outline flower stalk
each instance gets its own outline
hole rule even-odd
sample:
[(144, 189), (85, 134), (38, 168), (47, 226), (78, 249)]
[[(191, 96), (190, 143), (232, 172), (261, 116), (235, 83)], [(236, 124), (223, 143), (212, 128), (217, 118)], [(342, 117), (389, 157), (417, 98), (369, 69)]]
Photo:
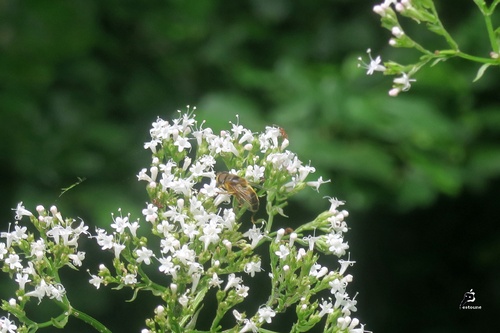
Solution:
[[(414, 76), (425, 66), (433, 66), (442, 61), (457, 57), (483, 65), (478, 70), (474, 81), (478, 81), (490, 66), (500, 66), (500, 41), (498, 37), (499, 27), (494, 27), (491, 17), (500, 1), (496, 0), (489, 5), (483, 0), (474, 0), (484, 19), (487, 36), (491, 49), (488, 57), (470, 54), (461, 51), (458, 43), (447, 30), (440, 17), (433, 0), (387, 0), (374, 6), (373, 11), (380, 16), (382, 27), (390, 31), (392, 35), (389, 41), (390, 46), (414, 49), (423, 55), (416, 62), (404, 65), (391, 61), (383, 62), (378, 55), (375, 62), (371, 56), (370, 49), (368, 49), (370, 64), (365, 63), (360, 57), (358, 66), (367, 69), (367, 74), (372, 75), (376, 70), (388, 75), (401, 75), (401, 77), (394, 79), (392, 89), (388, 90), (390, 96), (397, 96), (400, 92), (409, 90), (411, 86), (410, 82), (415, 82)], [(417, 42), (404, 31), (399, 21), (400, 16), (409, 18), (418, 24), (425, 23), (425, 27), (431, 32), (444, 38), (445, 43), (449, 46), (449, 49), (437, 49), (431, 45), (423, 45)]]

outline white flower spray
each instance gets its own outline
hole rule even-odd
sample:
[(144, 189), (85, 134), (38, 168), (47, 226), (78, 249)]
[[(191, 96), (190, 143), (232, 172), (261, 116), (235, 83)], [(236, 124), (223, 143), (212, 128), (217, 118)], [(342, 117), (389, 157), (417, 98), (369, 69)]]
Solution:
[[(497, 36), (498, 28), (494, 26), (492, 18), (499, 2), (473, 1), (484, 19), (486, 38), (490, 43), (489, 57), (482, 54), (475, 55), (463, 52), (458, 43), (447, 30), (440, 17), (433, 0), (420, 1), (410, 0), (386, 0), (373, 7), (373, 12), (380, 16), (382, 27), (390, 31), (391, 35), (388, 43), (391, 47), (415, 49), (419, 55), (418, 60), (410, 64), (402, 64), (392, 61), (383, 62), (380, 56), (372, 58), (370, 48), (367, 52), (371, 61), (367, 64), (360, 57), (358, 66), (367, 69), (367, 75), (371, 75), (375, 72), (382, 72), (386, 75), (398, 75), (393, 81), (393, 85), (388, 94), (393, 97), (397, 96), (402, 92), (408, 91), (411, 87), (411, 83), (416, 82), (415, 75), (426, 66), (432, 66), (452, 58), (460, 58), (480, 64), (474, 81), (478, 81), (490, 66), (500, 66), (500, 42)], [(406, 34), (400, 22), (407, 18), (416, 23), (418, 29), (425, 29), (441, 38), (446, 47), (439, 49), (444, 44), (434, 45), (424, 45), (417, 42), (413, 37)]]
[[(292, 332), (304, 332), (322, 324), (324, 332), (364, 332), (364, 327), (352, 314), (356, 309), (356, 301), (347, 294), (347, 287), (354, 277), (345, 272), (355, 261), (339, 259), (337, 268), (323, 266), (321, 256), (345, 257), (349, 246), (345, 240), (347, 211), (338, 209), (344, 202), (329, 197), (330, 209), (294, 230), (275, 227), (275, 216), (285, 216), (289, 198), (303, 190), (315, 193), (326, 181), (321, 177), (315, 181), (308, 178), (316, 170), (309, 164), (305, 164), (292, 152), (287, 149), (289, 142), (285, 131), (278, 127), (266, 127), (262, 133), (255, 133), (239, 124), (230, 123), (231, 128), (217, 134), (196, 119), (194, 111), (189, 109), (186, 113), (179, 112), (179, 118), (168, 121), (159, 118), (152, 124), (150, 141), (143, 146), (152, 152), (151, 164), (139, 171), (138, 180), (144, 182), (150, 199), (144, 206), (142, 217), (132, 221), (132, 214), (113, 214), (109, 228), (97, 228), (92, 237), (103, 251), (110, 252), (111, 266), (102, 263), (95, 273), (90, 273), (90, 283), (97, 288), (110, 285), (119, 288), (131, 288), (134, 292), (149, 291), (158, 298), (158, 303), (142, 332), (185, 332), (199, 329), (197, 320), (205, 302), (216, 303), (216, 310), (207, 332), (257, 332), (280, 318), (287, 309), (295, 307), (296, 321), (289, 324)], [(5, 271), (14, 274), (19, 286), (17, 294), (20, 302), (4, 302), (2, 308), (20, 320), (18, 327), (5, 317), (13, 331), (39, 324), (27, 318), (23, 306), (33, 297), (39, 302), (46, 297), (64, 304), (65, 311), (56, 322), (62, 326), (70, 315), (84, 320), (101, 332), (109, 332), (100, 322), (85, 314), (74, 315), (57, 270), (43, 269), (44, 263), (58, 263), (58, 269), (64, 266), (79, 267), (86, 254), (78, 249), (78, 238), (82, 235), (88, 236), (87, 226), (70, 219), (65, 221), (54, 206), (48, 213), (43, 207), (36, 208), (40, 217), (35, 217), (20, 204), (16, 210), (16, 224), (7, 232), (1, 233), (0, 256)], [(247, 306), (243, 312), (237, 311), (236, 306), (245, 301), (249, 295), (261, 291), (252, 289), (244, 282), (259, 277), (268, 281), (270, 293), (263, 304)], [(19, 223), (27, 216), (43, 237), (37, 238)], [(231, 177), (222, 177), (227, 184), (216, 176), (222, 172)], [(228, 318), (234, 317), (232, 324), (228, 324)]]

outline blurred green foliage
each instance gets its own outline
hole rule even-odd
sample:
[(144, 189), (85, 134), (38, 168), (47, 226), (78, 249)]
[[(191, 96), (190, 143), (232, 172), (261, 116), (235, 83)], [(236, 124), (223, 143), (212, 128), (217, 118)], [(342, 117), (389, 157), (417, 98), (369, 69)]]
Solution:
[[(317, 174), (333, 180), (322, 188), (322, 193), (348, 201), (350, 211), (384, 210), (388, 212), (401, 212), (433, 204), (440, 195), (456, 196), (466, 189), (480, 190), (500, 174), (498, 69), (490, 69), (479, 82), (472, 84), (478, 66), (461, 61), (443, 63), (421, 72), (411, 91), (393, 99), (387, 96), (391, 81), (381, 77), (366, 77), (355, 60), (369, 47), (386, 58), (415, 57), (400, 50), (392, 50), (387, 47), (388, 34), (379, 27), (371, 2), (338, 0), (159, 1), (22, 1), (0, 1), (0, 166), (2, 173), (1, 221), (11, 221), (10, 208), (23, 199), (28, 209), (39, 203), (55, 204), (94, 225), (109, 224), (110, 213), (120, 207), (137, 217), (146, 200), (145, 192), (134, 175), (149, 164), (149, 155), (141, 146), (147, 140), (150, 123), (158, 116), (167, 119), (174, 110), (196, 105), (200, 116), (213, 128), (228, 128), (228, 121), (236, 122), (238, 113), (241, 124), (256, 131), (275, 123), (285, 129), (291, 142), (290, 149), (317, 168)], [(485, 51), (479, 16), (465, 0), (439, 3), (444, 19), (464, 48)], [(312, 202), (307, 195), (297, 199), (294, 209), (317, 212), (326, 202)], [(58, 198), (61, 189), (76, 182), (78, 177), (87, 177), (85, 181)]]

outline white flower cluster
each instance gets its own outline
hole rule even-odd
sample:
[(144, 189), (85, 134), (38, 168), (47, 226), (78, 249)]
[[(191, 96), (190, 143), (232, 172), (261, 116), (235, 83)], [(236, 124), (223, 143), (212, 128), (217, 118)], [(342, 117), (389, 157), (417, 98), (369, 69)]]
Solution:
[[(25, 208), (20, 202), (15, 210), (15, 217), (16, 221), (14, 225), (9, 224), (9, 230), (0, 234), (0, 248), (0, 260), (3, 264), (3, 271), (15, 276), (14, 280), (18, 285), (18, 300), (12, 299), (5, 306), (12, 309), (16, 309), (19, 303), (24, 304), (30, 296), (37, 298), (39, 304), (44, 297), (62, 302), (65, 296), (66, 291), (64, 287), (58, 280), (57, 271), (64, 266), (80, 267), (85, 257), (85, 252), (78, 250), (78, 241), (81, 235), (87, 234), (88, 227), (82, 221), (77, 225), (73, 219), (64, 219), (56, 207), (52, 206), (48, 212), (43, 206), (36, 206), (37, 217)], [(7, 318), (3, 316), (0, 320), (0, 332), (13, 332), (18, 328)], [(37, 232), (28, 231), (28, 227), (20, 224), (24, 216), (29, 217)]]
[[(151, 202), (146, 203), (142, 211), (143, 222), (131, 219), (131, 214), (113, 214), (109, 230), (98, 228), (92, 237), (102, 250), (112, 252), (112, 265), (101, 263), (96, 274), (92, 274), (89, 282), (98, 289), (103, 285), (132, 288), (135, 296), (140, 290), (149, 290), (163, 302), (155, 308), (153, 318), (146, 320), (145, 333), (194, 329), (206, 296), (215, 295), (217, 309), (210, 331), (221, 330), (221, 319), (232, 312), (235, 319), (233, 332), (257, 332), (295, 304), (298, 318), (293, 329), (300, 332), (312, 327), (326, 317), (325, 331), (332, 330), (355, 333), (364, 332), (364, 326), (350, 316), (356, 309), (356, 300), (348, 296), (346, 290), (353, 277), (345, 271), (354, 261), (340, 259), (337, 270), (320, 264), (320, 253), (342, 257), (350, 247), (345, 240), (347, 211), (338, 209), (344, 202), (329, 197), (330, 209), (320, 214), (312, 221), (294, 229), (274, 228), (273, 223), (277, 215), (286, 216), (284, 209), (290, 197), (305, 188), (317, 191), (326, 181), (321, 178), (308, 181), (308, 176), (315, 171), (314, 167), (304, 163), (292, 152), (287, 149), (289, 143), (286, 132), (280, 127), (266, 127), (263, 133), (255, 133), (236, 123), (231, 123), (231, 129), (218, 134), (198, 123), (191, 110), (170, 122), (158, 118), (152, 125), (150, 141), (144, 146), (152, 152), (151, 165), (138, 173), (138, 179), (145, 182)], [(80, 267), (86, 255), (77, 249), (80, 235), (88, 235), (87, 226), (72, 219), (64, 219), (55, 206), (46, 211), (42, 206), (37, 206), (37, 218), (20, 203), (16, 209), (16, 221), (28, 216), (38, 233), (31, 232), (17, 221), (9, 231), (0, 233), (0, 258), (4, 270), (12, 274), (18, 284), (17, 299), (2, 303), (2, 308), (22, 320), (26, 319), (23, 308), (30, 296), (40, 301), (46, 297), (64, 303), (60, 320), (64, 323), (73, 312), (58, 273), (63, 266)], [(247, 299), (251, 291), (245, 282), (258, 276), (269, 281), (271, 294), (264, 304), (239, 312), (234, 307)], [(0, 332), (15, 332), (18, 327), (5, 316), (0, 321)], [(107, 330), (101, 323), (79, 311), (82, 319), (103, 332)], [(269, 249), (264, 260), (262, 251), (253, 251), (267, 242)], [(322, 291), (333, 295), (325, 300)], [(263, 267), (263, 262), (270, 262), (269, 267)]]
[[(401, 76), (394, 79), (393, 82), (393, 88), (389, 92), (389, 96), (395, 97), (401, 92), (407, 92), (411, 87), (411, 83), (416, 81), (416, 79), (410, 78), (409, 74), (401, 72)], [(375, 71), (386, 72), (388, 68), (382, 64), (382, 60), (380, 56), (378, 56), (374, 59), (372, 58), (370, 49), (368, 49), (367, 54), (369, 55), (370, 63), (368, 64), (363, 61), (362, 57), (358, 57), (358, 67), (361, 67), (367, 69), (367, 75), (372, 75)]]
[[(373, 11), (381, 17), (382, 25), (391, 32), (392, 36), (389, 40), (389, 45), (395, 47), (416, 48), (420, 51), (429, 56), (428, 52), (406, 35), (402, 27), (399, 23), (396, 13), (409, 17), (418, 22), (424, 21), (425, 22), (431, 19), (425, 9), (420, 8), (415, 8), (412, 4), (411, 0), (386, 0), (382, 3), (378, 4), (373, 7)], [(373, 60), (370, 49), (367, 49), (370, 63), (366, 64), (360, 56), (358, 66), (367, 69), (367, 75), (371, 75), (377, 71), (392, 75), (401, 75), (393, 80), (393, 87), (389, 90), (388, 94), (393, 97), (398, 96), (400, 92), (406, 92), (411, 88), (411, 84), (417, 80), (411, 77), (418, 71), (421, 65), (406, 66), (402, 66), (394, 62), (389, 62), (382, 64), (382, 60), (379, 55)]]
[[(48, 256), (58, 259), (58, 264), (62, 266), (66, 265), (76, 267), (81, 266), (86, 253), (78, 250), (78, 241), (80, 236), (87, 233), (88, 228), (82, 220), (79, 225), (73, 226), (76, 222), (72, 219), (64, 219), (56, 206), (51, 206), (49, 214), (43, 206), (37, 206), (38, 218), (34, 217), (32, 213), (25, 209), (21, 201), (16, 208), (16, 222), (14, 226), (14, 230), (0, 233), (0, 237), (6, 240), (0, 243), (0, 258), (11, 273), (15, 273), (16, 277), (15, 281), (19, 283), (19, 289), (24, 290), (27, 283), (34, 281), (39, 281), (34, 291), (28, 292), (24, 296), (36, 296), (40, 300), (45, 296), (59, 300), (65, 292), (64, 287), (59, 283), (53, 283), (43, 280), (44, 259)], [(37, 239), (33, 233), (28, 233), (26, 226), (20, 226), (19, 221), (24, 215), (36, 220), (35, 225), (45, 237), (39, 235)], [(20, 256), (24, 256), (29, 260), (25, 263)], [(58, 251), (53, 251), (56, 246)]]
[[(159, 118), (152, 124), (151, 140), (143, 146), (153, 154), (151, 166), (140, 171), (137, 178), (145, 183), (151, 200), (141, 212), (153, 236), (159, 237), (159, 248), (148, 245), (152, 238), (138, 237), (139, 222), (130, 223), (129, 216), (113, 218), (113, 232), (109, 234), (103, 229), (97, 229), (96, 240), (103, 250), (113, 250), (116, 260), (127, 260), (130, 265), (120, 265), (115, 277), (105, 265), (101, 265), (98, 275), (92, 275), (91, 281), (97, 288), (102, 284), (112, 283), (139, 288), (149, 280), (140, 268), (142, 264), (156, 266), (158, 271), (171, 279), (166, 288), (157, 287), (167, 301), (161, 312), (156, 311), (155, 322), (159, 326), (158, 312), (165, 316), (161, 329), (175, 327), (169, 321), (182, 321), (196, 311), (202, 298), (210, 288), (218, 289), (219, 306), (225, 306), (223, 314), (248, 296), (250, 287), (244, 285), (241, 272), (253, 277), (263, 271), (261, 257), (251, 251), (264, 242), (273, 240), (277, 250), (270, 254), (280, 262), (268, 273), (280, 276), (275, 283), (288, 284), (285, 271), (290, 269), (289, 276), (301, 265), (316, 258), (315, 249), (342, 257), (349, 248), (342, 235), (348, 230), (344, 220), (348, 213), (335, 209), (343, 203), (331, 198), (331, 209), (323, 217), (302, 230), (326, 230), (325, 234), (297, 239), (299, 234), (282, 229), (272, 232), (273, 217), (279, 214), (284, 215), (283, 208), (290, 196), (307, 187), (318, 191), (321, 184), (328, 182), (321, 179), (307, 182), (307, 177), (316, 170), (312, 166), (302, 163), (294, 153), (286, 149), (289, 143), (286, 133), (279, 127), (267, 127), (263, 133), (255, 133), (236, 123), (231, 123), (231, 130), (215, 133), (197, 122), (192, 112), (187, 112), (170, 122)], [(346, 268), (354, 262), (341, 262), (342, 272), (334, 272), (317, 264), (311, 265), (305, 274), (311, 283), (323, 283), (323, 289), (330, 289), (336, 301), (323, 301), (319, 315), (332, 314), (335, 309), (341, 309), (344, 322), (355, 308), (355, 301), (350, 299), (345, 291), (347, 285), (352, 279), (351, 275), (342, 276)], [(269, 323), (280, 309), (268, 301), (251, 317), (233, 310), (240, 332), (255, 331), (264, 323)], [(266, 201), (258, 215), (265, 209), (266, 217), (259, 219), (259, 225), (250, 223), (249, 214), (245, 214), (249, 207), (244, 205), (245, 196), (258, 196), (256, 200)], [(221, 186), (216, 175), (226, 171), (234, 177), (230, 188)], [(175, 318), (171, 309), (180, 304), (184, 312)], [(298, 249), (294, 245), (295, 240), (307, 247)], [(143, 332), (155, 332), (152, 324)], [(244, 225), (252, 227), (240, 233)], [(234, 197), (232, 207), (227, 205)]]

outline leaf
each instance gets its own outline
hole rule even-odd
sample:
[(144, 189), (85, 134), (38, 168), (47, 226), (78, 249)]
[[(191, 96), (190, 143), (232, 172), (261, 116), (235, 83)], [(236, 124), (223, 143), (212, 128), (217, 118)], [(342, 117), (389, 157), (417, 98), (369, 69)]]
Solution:
[(61, 318), (51, 318), (51, 322), (53, 326), (60, 329), (64, 328), (68, 321), (68, 316), (65, 316)]
[(188, 324), (186, 325), (186, 329), (194, 329), (196, 325), (197, 320), (200, 312), (203, 307), (203, 304), (196, 312), (192, 317), (192, 318)]
[(133, 295), (131, 299), (127, 300), (127, 302), (132, 302), (137, 298), (138, 292), (143, 288), (138, 287), (140, 288), (136, 288), (134, 291)]
[(439, 63), (439, 62), (443, 62), (447, 60), (447, 58), (438, 58), (434, 60), (430, 66), (431, 67), (432, 67)]
[(65, 188), (60, 189), (62, 190), (62, 191), (59, 196), (60, 197), (64, 194), (69, 190), (80, 184), (87, 179), (85, 177), (81, 178), (82, 177), (77, 177), (78, 181), (75, 183)]
[(487, 68), (493, 64), (486, 63), (488, 64), (486, 64), (482, 65), (478, 71), (476, 76), (474, 80), (472, 81), (474, 82), (478, 81), (483, 75)]

